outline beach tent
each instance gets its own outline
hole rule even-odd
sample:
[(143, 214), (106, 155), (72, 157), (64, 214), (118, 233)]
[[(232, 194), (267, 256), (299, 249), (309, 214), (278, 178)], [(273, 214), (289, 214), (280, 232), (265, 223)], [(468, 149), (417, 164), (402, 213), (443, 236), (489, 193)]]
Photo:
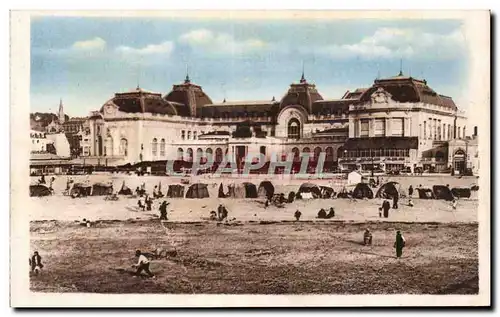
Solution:
[(199, 183), (195, 183), (190, 186), (187, 191), (185, 198), (195, 199), (208, 198), (209, 194), (208, 189), (206, 184)]
[(351, 185), (357, 184), (362, 182), (363, 177), (362, 174), (357, 171), (353, 171), (349, 173), (347, 177), (348, 181), (348, 184)]
[(304, 199), (304, 193), (311, 193), (314, 199), (315, 198), (320, 198), (321, 196), (321, 192), (320, 188), (316, 185), (311, 183), (304, 183), (300, 186), (299, 191), (299, 192), (302, 196)]
[(257, 188), (255, 184), (249, 182), (245, 182), (241, 185), (243, 185), (245, 189), (245, 198), (256, 198), (258, 197)]
[(132, 190), (128, 187), (125, 185), (125, 181), (123, 181), (121, 188), (118, 193), (120, 195), (132, 195)]
[(48, 196), (52, 194), (52, 189), (49, 187), (43, 184), (33, 184), (35, 185), (30, 185), (29, 190), (30, 188), (30, 196), (35, 197), (37, 197)]
[(471, 196), (471, 188), (465, 187), (454, 187), (456, 188), (452, 188), (451, 193), (452, 191), (453, 196), (460, 198), (470, 198)]
[(262, 181), (259, 186), (258, 191), (258, 196), (260, 197), (264, 197), (271, 198), (274, 194), (275, 189), (274, 188), (273, 184), (269, 181)]
[(92, 196), (104, 196), (113, 194), (113, 186), (112, 184), (102, 183), (94, 183), (92, 186)]
[(321, 193), (321, 197), (327, 199), (332, 197), (334, 193), (334, 192), (333, 188), (325, 186), (320, 186)]
[(233, 183), (233, 184), (228, 185), (228, 193), (226, 196), (226, 197), (231, 198), (245, 198), (245, 187), (241, 184), (237, 185)]
[(448, 201), (452, 201), (453, 199), (453, 195), (451, 191), (447, 186), (439, 185), (434, 185), (433, 187), (433, 191), (436, 198), (437, 199), (443, 199)]
[(72, 187), (70, 193), (71, 196), (73, 197), (86, 196), (90, 196), (92, 191), (92, 186), (88, 184), (82, 183), (75, 183)]
[(389, 182), (382, 185), (377, 192), (376, 195), (377, 198), (392, 199), (395, 197), (400, 197), (400, 184), (396, 182)]
[(221, 183), (218, 190), (218, 198), (225, 198), (224, 188), (223, 183)]
[(167, 193), (167, 197), (170, 198), (184, 198), (184, 187), (183, 185), (173, 184), (174, 185), (169, 185)]
[(372, 199), (374, 196), (373, 192), (369, 186), (365, 183), (358, 183), (354, 189), (353, 192), (353, 198), (360, 199), (367, 198)]
[(428, 188), (420, 187), (422, 188), (417, 188), (418, 194), (420, 199), (434, 199), (436, 198), (432, 190), (433, 189)]

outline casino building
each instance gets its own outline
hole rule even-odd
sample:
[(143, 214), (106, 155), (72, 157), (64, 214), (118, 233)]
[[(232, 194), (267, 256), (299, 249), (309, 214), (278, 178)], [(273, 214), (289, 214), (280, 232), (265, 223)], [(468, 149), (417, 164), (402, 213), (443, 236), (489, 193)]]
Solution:
[(309, 152), (313, 162), (323, 151), (326, 159), (324, 168), (359, 169), (412, 169), (420, 168), (441, 171), (452, 166), (462, 171), (467, 167), (477, 169), (470, 156), (477, 155), (477, 138), (466, 137), (466, 119), (463, 112), (458, 109), (451, 97), (440, 95), (428, 86), (426, 81), (404, 76), (401, 72), (397, 76), (384, 79), (376, 79), (370, 87), (348, 91), (339, 99), (324, 99), (314, 84), (308, 81), (303, 74), (298, 83), (292, 83), (281, 99), (271, 97), (267, 100), (231, 101), (213, 102), (200, 86), (193, 83), (187, 75), (183, 83), (173, 85), (172, 90), (164, 95), (139, 88), (128, 92), (117, 93), (98, 110), (90, 114), (83, 139), (89, 142), (81, 145), (86, 149), (87, 161), (108, 166), (170, 160), (194, 161), (212, 158), (219, 163), (225, 154), (239, 163), (248, 154), (263, 153), (268, 161), (283, 160), (286, 153), (294, 153), (296, 158), (300, 153)]

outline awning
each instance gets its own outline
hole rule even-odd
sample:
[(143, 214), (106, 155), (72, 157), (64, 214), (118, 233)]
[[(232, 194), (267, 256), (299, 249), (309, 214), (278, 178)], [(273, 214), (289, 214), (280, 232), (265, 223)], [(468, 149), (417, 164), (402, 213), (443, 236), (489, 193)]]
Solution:
[(418, 137), (371, 137), (369, 138), (351, 138), (347, 140), (343, 147), (345, 150), (357, 149), (418, 149)]

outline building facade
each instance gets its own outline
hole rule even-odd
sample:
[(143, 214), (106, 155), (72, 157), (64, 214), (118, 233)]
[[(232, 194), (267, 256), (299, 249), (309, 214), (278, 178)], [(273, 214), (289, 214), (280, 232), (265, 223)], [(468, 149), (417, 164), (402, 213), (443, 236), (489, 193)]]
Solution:
[[(461, 170), (475, 165), (466, 153), (477, 153), (477, 141), (466, 137), (466, 118), (450, 97), (439, 95), (427, 85), (427, 81), (405, 76), (401, 73), (395, 77), (375, 80), (371, 87), (348, 91), (341, 99), (324, 99), (314, 84), (308, 82), (303, 74), (298, 84), (293, 82), (280, 100), (273, 97), (268, 100), (236, 102), (227, 101), (213, 102), (200, 86), (192, 83), (187, 75), (183, 83), (173, 86), (171, 91), (164, 95), (139, 88), (129, 92), (117, 93), (97, 111), (92, 112), (82, 133), (82, 153), (91, 163), (92, 159), (111, 165), (154, 161), (179, 160), (191, 161), (212, 158), (217, 162), (227, 154), (231, 160), (239, 162), (248, 154), (264, 154), (268, 161), (280, 160), (289, 153), (293, 153), (297, 158), (300, 153), (310, 153), (312, 161), (324, 152), (327, 166), (353, 170), (424, 169), (438, 171), (453, 167)], [(467, 150), (463, 149), (462, 143), (467, 143)]]

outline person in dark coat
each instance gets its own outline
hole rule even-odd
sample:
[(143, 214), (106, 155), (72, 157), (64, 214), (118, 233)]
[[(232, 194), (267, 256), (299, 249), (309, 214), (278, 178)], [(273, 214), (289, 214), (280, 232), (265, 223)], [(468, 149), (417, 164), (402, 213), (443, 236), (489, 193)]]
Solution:
[(31, 270), (36, 274), (38, 274), (43, 267), (42, 260), (41, 256), (39, 255), (38, 251), (35, 251), (33, 256), (32, 257), (30, 262), (31, 266)]
[(293, 202), (295, 198), (295, 194), (293, 191), (289, 193), (288, 198), (288, 203), (293, 203)]
[(168, 220), (167, 215), (167, 206), (170, 204), (165, 201), (163, 201), (159, 208), (160, 212), (160, 220)]
[(395, 194), (393, 197), (393, 207), (391, 208), (395, 209), (398, 209), (398, 201), (399, 199), (398, 194)]
[(39, 181), (40, 184), (46, 184), (45, 178), (44, 175), (41, 175), (41, 177)]
[(396, 234), (396, 240), (394, 244), (394, 246), (396, 249), (396, 257), (399, 258), (402, 256), (402, 252), (404, 247), (405, 247), (405, 239), (399, 230), (398, 230)]
[(384, 201), (382, 205), (383, 213), (385, 218), (388, 218), (389, 215), (390, 205), (389, 201), (385, 200)]
[(146, 208), (149, 212), (150, 211), (152, 210), (152, 201), (151, 197), (148, 196), (150, 195), (146, 195), (145, 200)]
[(222, 204), (221, 203), (218, 207), (217, 212), (217, 218), (220, 219), (221, 219), (223, 212), (224, 208)]
[(299, 221), (302, 214), (298, 209), (294, 214), (294, 216), (297, 222), (298, 221)]
[(412, 197), (414, 190), (412, 186), (413, 185), (410, 185), (408, 191), (409, 196)]
[(372, 245), (372, 234), (369, 229), (366, 229), (363, 236), (363, 241), (365, 246), (368, 245)]

